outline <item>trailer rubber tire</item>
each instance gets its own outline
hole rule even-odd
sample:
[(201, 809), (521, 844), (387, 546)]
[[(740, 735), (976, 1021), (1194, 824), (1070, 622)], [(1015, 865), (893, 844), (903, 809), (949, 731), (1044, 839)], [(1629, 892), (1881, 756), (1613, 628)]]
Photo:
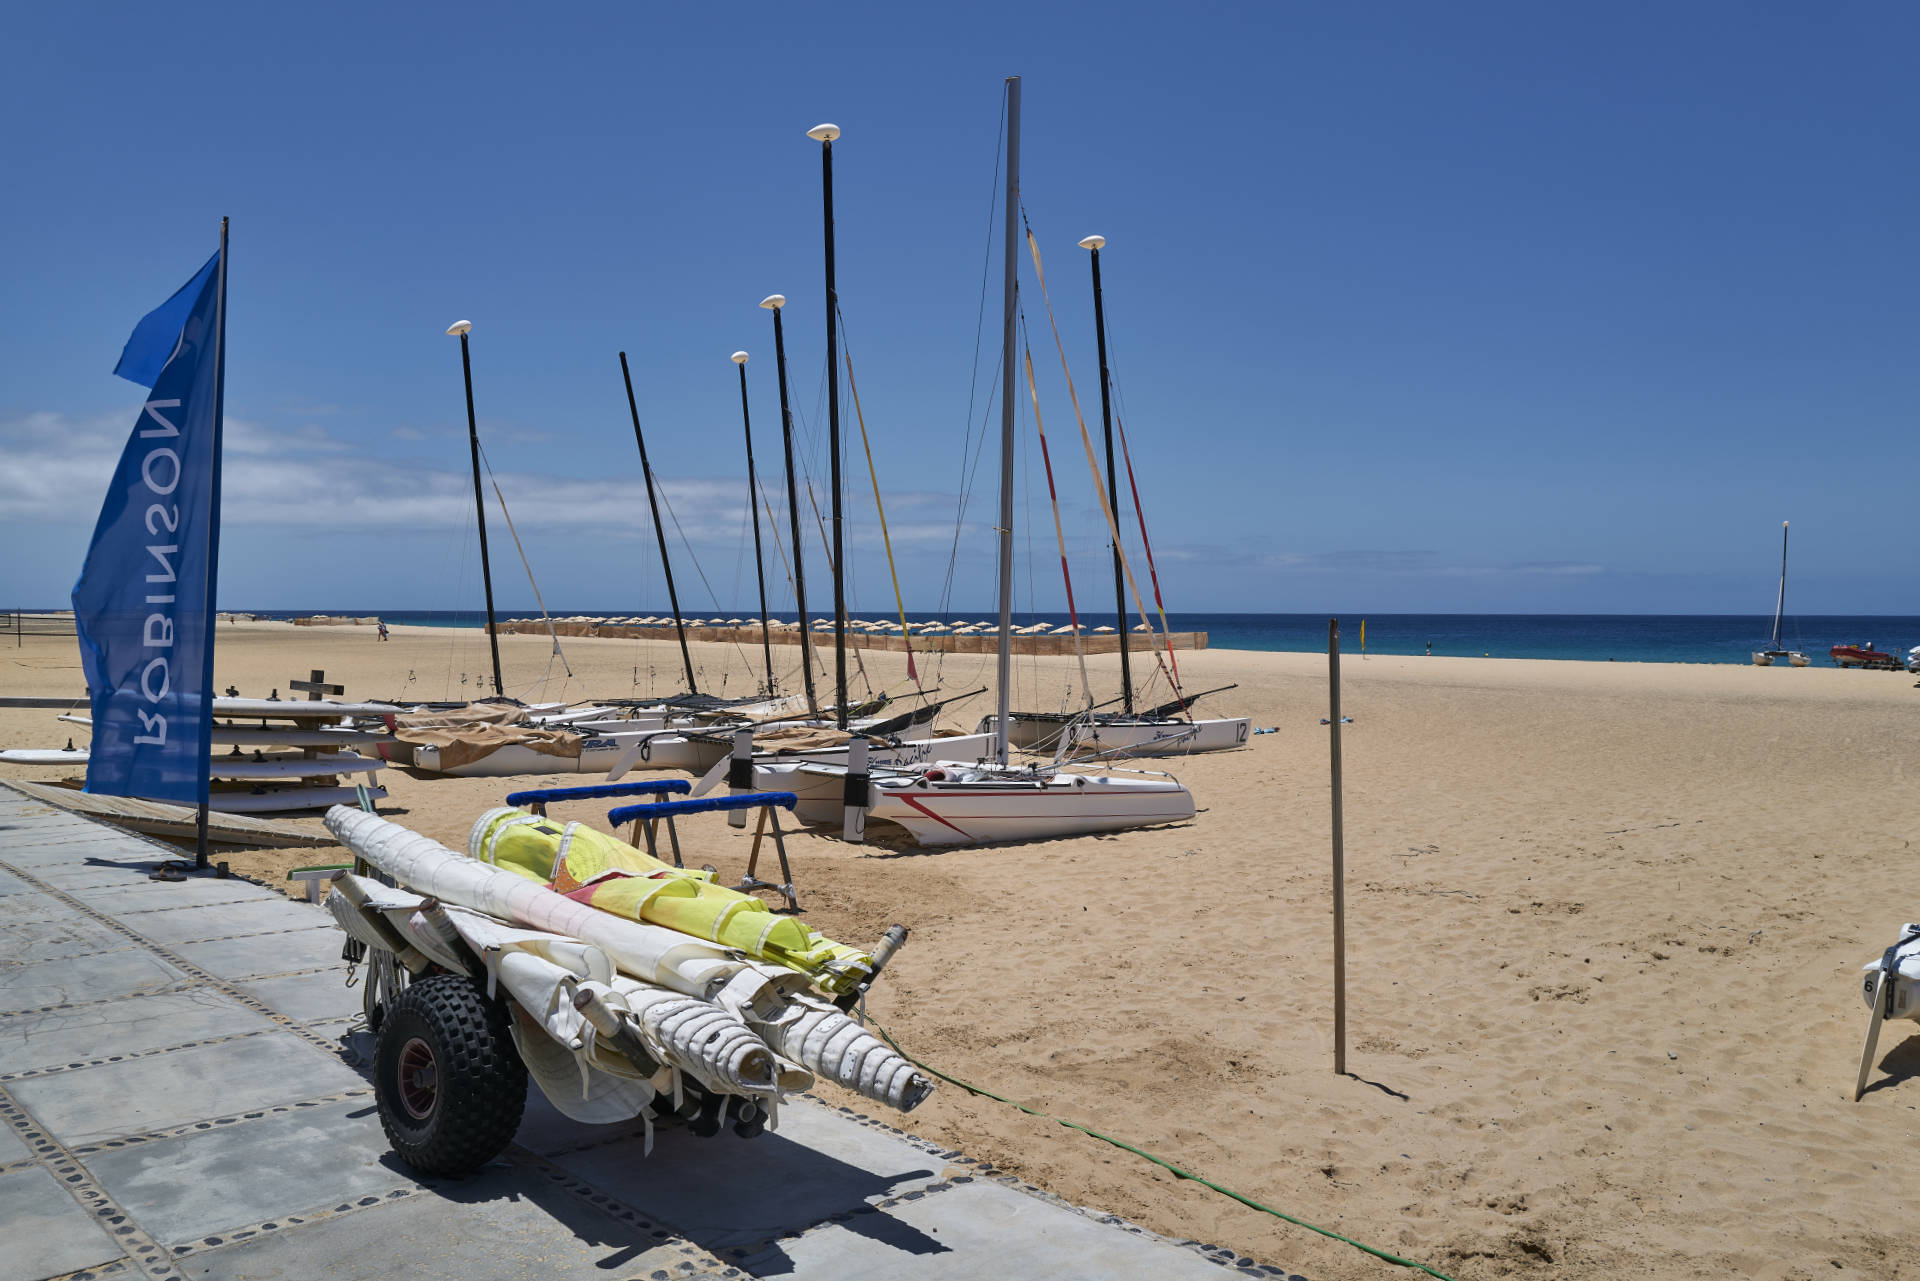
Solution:
[(510, 1036), (507, 1010), (464, 976), (438, 975), (409, 983), (387, 1009), (375, 1039), (373, 1076), (380, 1121), (394, 1151), (412, 1168), (424, 1175), (459, 1178), (477, 1171), (506, 1148), (518, 1128), (525, 1105), (528, 1075)]

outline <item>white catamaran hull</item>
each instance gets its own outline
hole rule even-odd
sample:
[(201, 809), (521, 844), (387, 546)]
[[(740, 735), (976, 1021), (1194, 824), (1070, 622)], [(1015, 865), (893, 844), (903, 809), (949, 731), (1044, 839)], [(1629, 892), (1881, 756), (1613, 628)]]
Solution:
[(1190, 721), (1173, 720), (1081, 722), (1070, 731), (1071, 750), (1082, 752), (1123, 752), (1137, 756), (1182, 755), (1198, 752), (1229, 750), (1246, 746), (1251, 728), (1248, 717)]
[(906, 780), (875, 780), (869, 819), (895, 823), (922, 845), (978, 844), (1051, 838), (1187, 821), (1196, 814), (1192, 796), (1180, 782), (1167, 778), (1089, 775), (1067, 772), (987, 771), (957, 763), (945, 763)]
[(414, 767), (431, 772), (463, 777), (491, 777), (562, 773), (607, 774), (635, 742), (644, 744), (637, 768), (679, 770), (702, 774), (727, 755), (730, 747), (724, 740), (712, 740), (659, 731), (622, 733), (584, 739), (578, 756), (553, 756), (516, 743), (502, 746), (482, 758), (451, 768), (441, 768), (439, 746), (417, 745), (414, 749)]
[[(843, 821), (847, 749), (837, 748), (754, 758), (754, 790), (792, 792), (798, 797), (794, 813), (800, 821), (809, 825), (837, 826)], [(868, 768), (909, 767), (938, 760), (983, 760), (994, 752), (994, 740), (992, 734), (974, 734), (922, 740), (909, 740), (894, 746), (870, 748)]]

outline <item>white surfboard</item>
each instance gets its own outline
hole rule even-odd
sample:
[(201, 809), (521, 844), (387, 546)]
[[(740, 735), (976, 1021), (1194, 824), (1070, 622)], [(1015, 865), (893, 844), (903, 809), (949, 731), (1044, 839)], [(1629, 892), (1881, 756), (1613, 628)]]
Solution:
[(217, 717), (230, 717), (303, 720), (335, 720), (357, 716), (381, 716), (406, 713), (409, 707), (385, 703), (357, 703), (316, 700), (237, 698), (216, 697), (213, 701), (213, 714)]
[(213, 778), (244, 780), (293, 779), (369, 773), (385, 768), (385, 761), (352, 753), (343, 753), (310, 758), (234, 756), (215, 753), (210, 760), (209, 775)]
[(53, 766), (85, 766), (89, 753), (82, 749), (9, 749), (0, 751), (0, 763), (20, 765)]
[[(254, 813), (299, 810), (322, 809), (336, 804), (357, 805), (360, 789), (349, 787), (296, 787), (257, 792), (215, 791), (210, 795), (210, 809), (228, 813)], [(386, 789), (376, 787), (363, 789), (376, 802), (386, 798)]]
[[(326, 727), (305, 727), (294, 725), (260, 725), (217, 722), (212, 726), (212, 742), (222, 746), (237, 745), (270, 749), (279, 748), (329, 748), (348, 749), (372, 746), (393, 741), (385, 732)], [(78, 715), (61, 715), (58, 720), (91, 728), (91, 717)]]

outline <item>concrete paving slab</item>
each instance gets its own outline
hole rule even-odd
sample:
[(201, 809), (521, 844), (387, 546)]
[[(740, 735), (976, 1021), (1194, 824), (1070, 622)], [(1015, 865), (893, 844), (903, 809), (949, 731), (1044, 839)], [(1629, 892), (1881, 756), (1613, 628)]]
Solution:
[(85, 914), (43, 893), (36, 891), (11, 895), (0, 899), (0, 913), (7, 921), (48, 920), (59, 918), (79, 918)]
[[(231, 878), (196, 878), (181, 882), (156, 882), (139, 875), (103, 885), (69, 891), (72, 896), (94, 910), (122, 916), (152, 911), (251, 901), (262, 901), (277, 897), (270, 891), (242, 880)], [(137, 922), (129, 920), (128, 924), (138, 928)]]
[(89, 1062), (106, 1056), (135, 1054), (210, 1038), (273, 1029), (272, 1021), (215, 991), (200, 988), (85, 1004), (71, 1009), (19, 1014), (0, 1019), (0, 1074)]
[(32, 866), (13, 860), (7, 861), (47, 885), (62, 891), (99, 886), (121, 884), (133, 877), (144, 877), (153, 865), (152, 861), (129, 861), (117, 855), (75, 860), (70, 863), (53, 866)]
[(102, 849), (139, 850), (158, 857), (158, 848), (128, 833), (111, 828), (93, 825), (82, 820), (67, 824), (40, 824), (28, 833), (20, 833), (7, 842), (8, 851), (59, 851), (78, 842), (94, 844)]
[(74, 1002), (96, 1001), (164, 989), (187, 981), (187, 974), (151, 952), (133, 949), (29, 964), (0, 970), (0, 1013)]
[(800, 1281), (890, 1281), (909, 1274), (917, 1281), (979, 1281), (983, 1278), (1046, 1277), (1053, 1281), (1220, 1281), (1224, 1270), (1198, 1253), (1146, 1234), (1132, 1234), (999, 1183), (973, 1182), (828, 1225), (734, 1263), (757, 1277), (790, 1277)]
[(341, 955), (345, 936), (336, 928), (329, 924), (287, 933), (178, 945), (168, 950), (223, 979), (235, 981), (302, 970), (344, 965)]
[(28, 1146), (10, 1127), (0, 1127), (0, 1168), (34, 1158), (31, 1150)]
[(292, 1033), (273, 1033), (15, 1081), (7, 1087), (17, 1100), (69, 1147), (172, 1128), (183, 1124), (365, 1087), (365, 1079)]
[(371, 1097), (291, 1111), (170, 1139), (89, 1155), (85, 1162), (97, 1181), (157, 1240), (169, 1246), (193, 1244), (203, 1238), (281, 1218), (292, 1212), (326, 1210), (340, 1203), (422, 1185), (390, 1152)]
[(122, 1258), (122, 1251), (44, 1168), (34, 1167), (0, 1176), (0, 1223), (5, 1225), (5, 1249), (0, 1251), (0, 1281), (39, 1281)]
[[(677, 1281), (699, 1281), (717, 1274), (711, 1262), (673, 1241), (592, 1210), (535, 1173), (495, 1166), (470, 1180), (231, 1245), (177, 1258), (174, 1265), (187, 1277), (200, 1281), (388, 1281), (397, 1276), (458, 1278), (462, 1281), (523, 1281), (530, 1277), (604, 1277), (611, 1281), (665, 1274)], [(680, 1263), (697, 1261), (693, 1271), (679, 1270)]]
[(35, 814), (16, 809), (0, 811), (0, 844), (12, 839), (17, 835), (21, 839), (32, 839), (44, 833), (56, 833), (100, 826), (70, 812), (42, 805), (40, 813)]
[(132, 940), (107, 926), (78, 913), (69, 911), (63, 914), (10, 915), (6, 932), (0, 935), (0, 964), (45, 961), (136, 946)]
[(313, 974), (299, 975), (240, 984), (240, 989), (296, 1022), (347, 1019), (360, 1012), (363, 1005), (363, 993), (360, 987), (346, 988), (342, 969)]
[(553, 1158), (559, 1165), (623, 1201), (674, 1225), (681, 1233), (710, 1251), (755, 1244), (785, 1233), (803, 1231), (828, 1218), (876, 1200), (909, 1192), (938, 1181), (944, 1162), (892, 1136), (845, 1121), (818, 1105), (799, 1101), (780, 1108), (780, 1130), (744, 1141), (726, 1129), (705, 1140), (678, 1126), (658, 1128), (652, 1155), (643, 1159), (638, 1138)]
[(37, 889), (16, 877), (4, 872), (0, 872), (0, 897), (25, 893), (29, 894), (38, 893)]
[(139, 914), (125, 923), (147, 938), (167, 946), (191, 941), (323, 927), (334, 928), (333, 918), (322, 909), (284, 900), (246, 901)]

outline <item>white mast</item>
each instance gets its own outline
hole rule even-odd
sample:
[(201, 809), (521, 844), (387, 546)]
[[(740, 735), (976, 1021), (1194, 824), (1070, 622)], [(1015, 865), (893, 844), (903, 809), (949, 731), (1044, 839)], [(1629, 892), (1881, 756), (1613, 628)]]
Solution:
[(1013, 561), (1013, 501), (1016, 319), (1017, 311), (1017, 253), (1019, 197), (1019, 141), (1020, 77), (1007, 77), (1007, 155), (1004, 245), (1001, 470), (1002, 468), (999, 531), (999, 627), (997, 677), (996, 762), (1007, 765), (1011, 722), (1010, 699), (1011, 673), (1011, 577)]
[(1782, 640), (1781, 636), (1787, 564), (1787, 543), (1789, 522), (1783, 521), (1783, 533), (1782, 562), (1778, 594), (1771, 646), (1772, 651), (1780, 651), (1782, 647)]

